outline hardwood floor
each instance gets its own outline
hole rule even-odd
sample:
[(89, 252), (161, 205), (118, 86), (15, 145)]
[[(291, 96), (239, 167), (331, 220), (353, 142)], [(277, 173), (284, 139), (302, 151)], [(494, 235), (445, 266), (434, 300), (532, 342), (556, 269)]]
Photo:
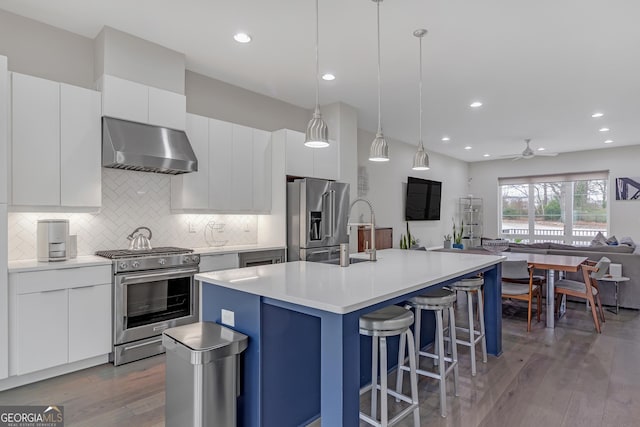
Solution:
[[(600, 335), (595, 332), (590, 312), (585, 310), (584, 304), (571, 304), (567, 314), (557, 322), (555, 331), (546, 329), (543, 322), (533, 322), (531, 333), (526, 333), (526, 311), (520, 306), (506, 302), (503, 306), (503, 354), (500, 358), (490, 357), (487, 364), (478, 362), (478, 376), (471, 378), (468, 348), (459, 347), (460, 363), (460, 397), (453, 397), (451, 381), (448, 386), (448, 418), (440, 418), (437, 382), (421, 377), (419, 383), (421, 426), (495, 427), (500, 426), (638, 426), (640, 417), (640, 311), (622, 310), (618, 316), (607, 312), (607, 320)], [(164, 426), (164, 355), (151, 358), (118, 367), (103, 365), (0, 393), (0, 404), (64, 404), (66, 427)], [(400, 410), (394, 400), (389, 399), (390, 408)], [(399, 425), (412, 426), (410, 416)], [(368, 408), (368, 400), (364, 395), (361, 407)], [(465, 305), (459, 304), (458, 310), (464, 313)], [(388, 382), (395, 385), (393, 373)], [(424, 360), (420, 363), (428, 368), (429, 362)]]

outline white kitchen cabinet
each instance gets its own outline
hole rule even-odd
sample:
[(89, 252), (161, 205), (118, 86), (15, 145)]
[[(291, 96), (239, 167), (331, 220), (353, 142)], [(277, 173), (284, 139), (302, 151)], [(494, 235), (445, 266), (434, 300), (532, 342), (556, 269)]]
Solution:
[(15, 362), (15, 374), (20, 375), (60, 365), (66, 363), (68, 359), (68, 312), (67, 289), (26, 294), (17, 296), (16, 343), (16, 351), (19, 356)]
[(102, 91), (102, 112), (104, 116), (112, 117), (146, 124), (150, 124), (184, 131), (186, 124), (186, 99), (184, 95), (134, 82), (109, 75), (103, 75), (98, 82), (98, 89)]
[(253, 130), (249, 127), (233, 124), (232, 156), (230, 172), (232, 176), (231, 185), (231, 201), (229, 207), (231, 211), (251, 211), (253, 208), (253, 175), (256, 172), (253, 167)]
[(221, 270), (228, 269), (238, 268), (239, 264), (238, 253), (229, 253), (225, 254), (200, 254), (200, 263), (199, 265), (200, 273), (204, 273), (208, 272)]
[(60, 84), (60, 205), (65, 206), (83, 207), (101, 205), (101, 98), (99, 92), (65, 84)]
[(192, 114), (186, 114), (186, 132), (198, 161), (198, 171), (171, 177), (171, 209), (209, 209), (209, 119), (205, 117)]
[(238, 213), (268, 213), (271, 208), (271, 137), (269, 132), (218, 120), (189, 114), (187, 132), (199, 162), (198, 173), (172, 177), (171, 191), (172, 209), (191, 210), (203, 210), (215, 212)]
[(330, 141), (329, 147), (323, 148), (311, 148), (304, 145), (305, 134), (287, 129), (282, 129), (273, 133), (273, 137), (284, 139), (286, 157), (285, 166), (285, 174), (300, 177), (309, 177), (336, 180), (340, 179), (340, 156), (339, 143), (335, 141)]
[(95, 266), (10, 273), (9, 281), (9, 375), (21, 375), (110, 353), (111, 349), (112, 310), (111, 306), (112, 272), (109, 264)]
[(313, 176), (314, 163), (313, 150), (317, 150), (304, 146), (305, 135), (302, 133), (286, 129), (278, 132), (281, 136), (285, 138), (286, 160), (285, 169), (286, 174), (301, 177)]
[(100, 94), (94, 91), (17, 73), (12, 73), (11, 204), (25, 206), (38, 206), (99, 207), (101, 203), (101, 153)]
[(147, 123), (149, 116), (148, 107), (149, 103), (148, 94), (148, 87), (142, 84), (108, 75), (103, 75), (99, 87), (102, 92), (102, 109), (103, 115), (116, 118), (143, 123)]
[(59, 83), (35, 77), (12, 73), (12, 152), (11, 200), (13, 205), (38, 205), (55, 206), (60, 204), (60, 87)]
[(186, 97), (180, 94), (152, 87), (149, 87), (148, 98), (149, 96), (148, 124), (161, 126), (173, 129), (184, 130), (186, 126)]
[(68, 362), (73, 362), (112, 352), (111, 330), (112, 330), (111, 284), (102, 284), (69, 289), (68, 298), (68, 335), (69, 339)]
[(7, 59), (5, 56), (0, 55), (0, 204), (8, 204), (7, 188), (8, 178), (8, 144), (7, 140), (8, 130), (8, 111), (10, 98), (9, 93)]
[(272, 199), (271, 186), (271, 179), (264, 179), (271, 176), (272, 158), (272, 154), (271, 133), (263, 130), (253, 129), (253, 136), (253, 211), (267, 213), (271, 211)]
[(232, 159), (233, 126), (231, 123), (213, 119), (209, 119), (209, 209), (221, 211), (226, 209), (231, 206)]
[(314, 166), (314, 170), (313, 177), (335, 180), (339, 180), (340, 176), (340, 151), (338, 142), (331, 140), (329, 147), (318, 149), (312, 149), (314, 158), (313, 164)]

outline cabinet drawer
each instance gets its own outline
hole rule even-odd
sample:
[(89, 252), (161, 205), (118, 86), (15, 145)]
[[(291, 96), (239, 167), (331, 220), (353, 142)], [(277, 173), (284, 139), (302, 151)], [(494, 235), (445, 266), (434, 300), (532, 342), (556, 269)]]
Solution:
[(101, 265), (88, 267), (16, 273), (10, 274), (10, 280), (14, 285), (17, 294), (24, 294), (49, 291), (57, 289), (62, 289), (111, 283), (112, 279), (111, 265)]
[(201, 255), (200, 266), (200, 272), (203, 273), (207, 272), (227, 269), (238, 268), (238, 253), (229, 253), (231, 254), (209, 255)]

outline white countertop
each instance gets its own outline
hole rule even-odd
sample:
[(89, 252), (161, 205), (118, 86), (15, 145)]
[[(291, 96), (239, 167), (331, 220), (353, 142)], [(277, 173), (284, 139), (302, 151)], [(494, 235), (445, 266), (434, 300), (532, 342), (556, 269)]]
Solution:
[(468, 273), (502, 262), (506, 258), (501, 256), (425, 251), (413, 251), (394, 249), (378, 250), (378, 261), (352, 264), (348, 267), (301, 261), (252, 267), (199, 274), (195, 276), (197, 280), (261, 296), (340, 314), (348, 313)]
[(258, 251), (285, 249), (285, 245), (255, 245), (232, 245), (216, 247), (208, 247), (192, 248), (194, 252), (202, 255), (214, 254), (235, 253)]
[(34, 271), (53, 270), (73, 268), (86, 267), (98, 265), (111, 265), (112, 261), (106, 258), (93, 255), (89, 255), (85, 256), (79, 256), (76, 258), (65, 261), (49, 262), (38, 262), (36, 259), (8, 261), (8, 272), (11, 273)]
[[(32, 271), (53, 270), (71, 268), (86, 267), (96, 265), (111, 265), (113, 260), (93, 255), (86, 255), (65, 261), (49, 262), (39, 262), (35, 259), (8, 261), (8, 273), (14, 273)], [(237, 245), (233, 246), (192, 248), (194, 252), (203, 255), (247, 252), (280, 249), (284, 249), (284, 246), (262, 245)]]

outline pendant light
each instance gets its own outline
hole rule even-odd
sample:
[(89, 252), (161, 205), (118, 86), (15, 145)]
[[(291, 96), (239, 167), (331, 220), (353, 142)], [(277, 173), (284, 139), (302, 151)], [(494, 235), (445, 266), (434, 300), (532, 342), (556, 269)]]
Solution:
[(419, 112), (419, 144), (418, 149), (414, 157), (412, 170), (429, 170), (429, 159), (427, 154), (424, 149), (422, 134), (422, 77), (422, 37), (427, 34), (427, 29), (418, 29), (413, 32), (413, 35), (419, 39)]
[(319, 15), (318, 0), (316, 0), (316, 42), (315, 46), (316, 58), (316, 101), (315, 110), (312, 118), (309, 122), (305, 134), (305, 140), (304, 145), (313, 148), (324, 148), (329, 146), (328, 137), (328, 127), (326, 123), (322, 118), (319, 105), (319, 58), (318, 53), (319, 47)]
[(378, 63), (378, 70), (377, 68), (378, 76), (378, 127), (376, 136), (371, 145), (369, 160), (379, 162), (389, 161), (388, 148), (387, 142), (385, 140), (382, 132), (381, 117), (381, 93), (380, 48), (380, 3), (384, 0), (371, 0), (377, 3), (377, 41)]

